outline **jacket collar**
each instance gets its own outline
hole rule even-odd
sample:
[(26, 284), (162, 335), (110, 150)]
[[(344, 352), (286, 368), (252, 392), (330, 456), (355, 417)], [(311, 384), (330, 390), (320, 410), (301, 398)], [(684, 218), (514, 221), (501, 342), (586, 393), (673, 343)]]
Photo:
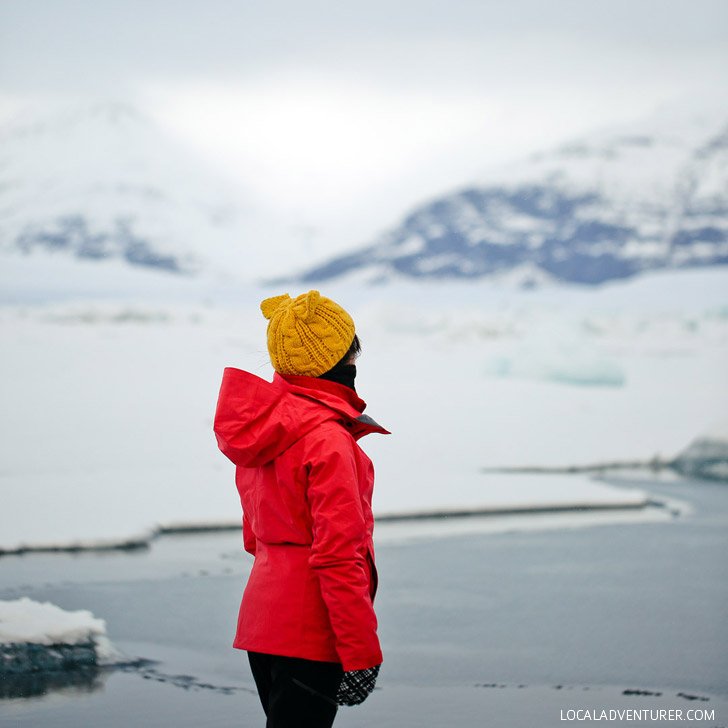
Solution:
[(335, 400), (342, 400), (347, 409), (352, 409), (356, 411), (357, 415), (362, 413), (366, 407), (366, 403), (359, 397), (355, 391), (348, 387), (339, 383), (308, 376), (290, 375), (284, 375), (275, 371), (274, 375), (273, 384), (299, 395), (312, 397), (332, 406), (341, 405)]
[(343, 423), (352, 433), (356, 440), (366, 434), (374, 432), (385, 434), (391, 434), (369, 416), (362, 414), (367, 405), (352, 389), (339, 383), (308, 376), (290, 375), (284, 375), (274, 372), (273, 385), (295, 395), (316, 401), (341, 415)]

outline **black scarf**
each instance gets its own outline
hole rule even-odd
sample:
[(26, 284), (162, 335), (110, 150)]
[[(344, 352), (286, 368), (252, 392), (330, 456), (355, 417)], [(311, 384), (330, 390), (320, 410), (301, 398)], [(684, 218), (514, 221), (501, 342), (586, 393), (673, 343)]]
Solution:
[(319, 376), (319, 378), (344, 385), (355, 391), (356, 365), (339, 363), (327, 372)]

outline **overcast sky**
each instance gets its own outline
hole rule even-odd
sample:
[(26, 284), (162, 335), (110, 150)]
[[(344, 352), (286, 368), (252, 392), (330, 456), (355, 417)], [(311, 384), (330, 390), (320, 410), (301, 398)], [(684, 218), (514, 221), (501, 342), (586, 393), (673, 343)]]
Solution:
[(0, 117), (10, 115), (22, 101), (50, 95), (130, 100), (247, 186), (250, 197), (305, 224), (337, 230), (361, 223), (360, 238), (399, 217), (411, 203), (468, 182), (489, 166), (542, 149), (596, 127), (638, 119), (662, 103), (688, 96), (726, 95), (728, 70), (728, 3), (724, 0), (440, 0), (381, 1), (242, 0), (0, 0)]

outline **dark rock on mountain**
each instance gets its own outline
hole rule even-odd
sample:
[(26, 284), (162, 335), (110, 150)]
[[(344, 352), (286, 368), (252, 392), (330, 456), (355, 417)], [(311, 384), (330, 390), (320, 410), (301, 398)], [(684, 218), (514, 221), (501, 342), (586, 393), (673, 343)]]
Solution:
[(299, 281), (313, 283), (347, 275), (374, 281), (397, 277), (416, 279), (467, 279), (504, 276), (526, 286), (549, 280), (595, 284), (659, 268), (684, 268), (728, 263), (728, 129), (723, 119), (699, 117), (688, 122), (661, 118), (655, 128), (633, 133), (607, 134), (534, 157), (524, 163), (493, 173), (487, 181), (446, 195), (422, 205), (372, 245), (322, 263), (300, 274)]

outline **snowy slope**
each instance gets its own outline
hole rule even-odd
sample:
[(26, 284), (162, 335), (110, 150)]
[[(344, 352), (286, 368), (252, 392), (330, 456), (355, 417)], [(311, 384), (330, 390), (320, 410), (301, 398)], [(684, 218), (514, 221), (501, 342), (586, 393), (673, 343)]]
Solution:
[(258, 222), (255, 211), (247, 208), (240, 192), (133, 107), (120, 103), (48, 103), (29, 108), (0, 128), (0, 251), (9, 267), (21, 256), (44, 266), (64, 258), (98, 261), (118, 259), (127, 264), (168, 272), (189, 274), (222, 271), (242, 277), (257, 277), (266, 252), (255, 232)]
[[(635, 127), (596, 134), (562, 148), (492, 172), (473, 185), (425, 204), (370, 246), (323, 263), (299, 277), (303, 282), (326, 280), (342, 276), (368, 281), (391, 277), (422, 279), (496, 277), (510, 284), (529, 285), (555, 280), (595, 283), (656, 268), (707, 265), (728, 261), (728, 112), (722, 107), (708, 113), (662, 114)], [(84, 289), (100, 275), (112, 286), (133, 290), (139, 282), (128, 270), (142, 269), (215, 279), (248, 280), (285, 276), (309, 263), (310, 251), (287, 219), (246, 205), (246, 194), (233, 187), (137, 110), (123, 103), (69, 104), (47, 103), (26, 111), (0, 128), (0, 254), (5, 282), (22, 281), (39, 298), (44, 287), (59, 287), (52, 279), (55, 264), (70, 289)], [(119, 261), (122, 266), (79, 267), (77, 276), (60, 260)]]
[(347, 275), (370, 281), (402, 276), (418, 279), (500, 277), (526, 286), (556, 280), (593, 284), (658, 268), (679, 268), (728, 262), (728, 110), (720, 106), (708, 112), (673, 109), (631, 127), (596, 134), (515, 165), (493, 171), (476, 184), (435, 199), (419, 207), (373, 245), (322, 264), (304, 273), (299, 280), (313, 282)]

